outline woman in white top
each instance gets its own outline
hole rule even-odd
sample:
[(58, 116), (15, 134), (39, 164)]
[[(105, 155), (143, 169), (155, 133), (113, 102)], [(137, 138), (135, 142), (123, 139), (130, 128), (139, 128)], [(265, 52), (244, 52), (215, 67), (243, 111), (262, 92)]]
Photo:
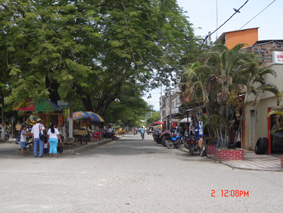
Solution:
[(54, 154), (56, 158), (57, 156), (57, 152), (58, 140), (59, 140), (61, 144), (61, 140), (59, 132), (57, 128), (55, 128), (55, 124), (53, 123), (51, 123), (51, 125), (47, 133), (47, 137), (49, 144), (50, 147), (49, 150), (50, 157), (52, 157), (52, 154)]

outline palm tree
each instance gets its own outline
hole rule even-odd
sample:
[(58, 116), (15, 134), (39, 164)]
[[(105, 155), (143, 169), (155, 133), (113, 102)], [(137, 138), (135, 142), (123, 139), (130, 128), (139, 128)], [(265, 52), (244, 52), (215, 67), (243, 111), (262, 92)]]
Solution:
[[(231, 121), (230, 114), (230, 109), (233, 107), (239, 107), (237, 101), (240, 94), (248, 94), (252, 93), (256, 94), (254, 101), (254, 103), (258, 102), (263, 92), (264, 91), (268, 90), (276, 93), (277, 89), (274, 85), (264, 83), (263, 75), (270, 73), (274, 75), (274, 71), (268, 68), (259, 67), (260, 63), (255, 55), (250, 53), (241, 51), (243, 44), (239, 44), (229, 51), (226, 46), (218, 45), (209, 50), (199, 59), (203, 63), (197, 62), (190, 66), (186, 73), (187, 80), (186, 84), (187, 88), (183, 94), (189, 101), (196, 100), (202, 100), (202, 102), (206, 107), (210, 123), (214, 126), (214, 133), (222, 144), (222, 146), (227, 146), (230, 139), (229, 132), (229, 125)], [(225, 131), (224, 137), (224, 141), (223, 143), (222, 132), (223, 127)], [(257, 81), (260, 86), (256, 86)], [(242, 114), (246, 106), (244, 105)], [(214, 107), (218, 105), (218, 109)]]
[(247, 99), (250, 94), (254, 94), (254, 98), (252, 102), (253, 106), (259, 105), (258, 104), (260, 100), (261, 100), (262, 96), (265, 91), (268, 91), (276, 95), (278, 94), (278, 88), (274, 85), (270, 83), (268, 84), (265, 82), (264, 77), (265, 75), (269, 74), (275, 77), (277, 76), (276, 72), (268, 67), (262, 67), (257, 57), (255, 57), (249, 64), (248, 68), (239, 74), (241, 77), (240, 81), (243, 86), (243, 90), (241, 91), (244, 96), (244, 100), (243, 103), (244, 103), (241, 117), (239, 127), (236, 134), (235, 135), (235, 140), (238, 136), (238, 135), (241, 131), (243, 116), (245, 113), (245, 111), (247, 103)]

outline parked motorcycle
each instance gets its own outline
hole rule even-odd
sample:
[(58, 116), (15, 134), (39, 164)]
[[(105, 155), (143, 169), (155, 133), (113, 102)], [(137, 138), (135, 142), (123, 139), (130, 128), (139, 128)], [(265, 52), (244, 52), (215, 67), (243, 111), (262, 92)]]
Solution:
[(165, 144), (168, 149), (176, 148), (180, 148), (179, 147), (182, 143), (183, 139), (183, 135), (182, 134), (178, 132), (179, 133), (170, 133), (172, 134), (168, 133), (164, 134), (165, 138)]
[(108, 131), (105, 136), (107, 138), (111, 138), (112, 140), (116, 139), (115, 133), (113, 132), (109, 133)]
[(200, 147), (198, 145), (197, 140), (197, 136), (193, 135), (189, 135), (191, 136), (188, 136), (185, 143), (184, 144), (185, 147), (190, 151), (191, 155), (195, 155), (195, 154), (199, 155), (200, 151)]
[(160, 135), (161, 135), (161, 131), (159, 130), (153, 132), (153, 137), (154, 141), (158, 144), (161, 144), (162, 141)]

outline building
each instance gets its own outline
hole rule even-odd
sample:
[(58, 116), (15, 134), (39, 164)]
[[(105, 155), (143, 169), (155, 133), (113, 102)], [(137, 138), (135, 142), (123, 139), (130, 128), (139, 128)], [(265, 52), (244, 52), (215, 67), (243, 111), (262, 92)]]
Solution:
[(180, 111), (180, 106), (182, 105), (181, 98), (181, 91), (178, 85), (173, 88), (170, 88), (166, 90), (165, 95), (163, 95), (159, 98), (160, 104), (160, 109), (161, 119), (164, 123), (165, 121), (166, 129), (171, 129), (171, 127), (175, 128), (182, 117), (182, 113)]
[[(283, 103), (279, 103), (277, 97), (273, 94), (269, 92), (264, 92), (263, 96), (259, 104), (255, 108), (251, 105), (247, 105), (245, 113), (245, 122), (243, 126), (242, 147), (247, 149), (254, 150), (257, 141), (259, 137), (264, 137), (268, 138), (269, 142), (268, 153), (271, 154), (271, 138), (270, 131), (272, 127), (271, 124), (271, 118), (267, 119), (267, 115), (269, 111), (270, 111), (279, 104), (279, 106), (283, 106)], [(249, 47), (243, 49), (243, 51), (253, 52), (257, 54), (261, 60), (263, 66), (267, 66), (274, 70), (277, 74), (277, 79), (270, 75), (265, 76), (265, 83), (271, 83), (277, 86), (281, 93), (283, 90), (283, 85), (282, 81), (283, 77), (283, 40), (265, 40), (263, 41), (258, 41), (253, 45)], [(247, 99), (248, 104), (253, 98), (251, 94)]]
[(235, 45), (242, 43), (246, 44), (245, 45), (244, 47), (249, 47), (256, 43), (258, 40), (258, 28), (249, 28), (251, 29), (247, 29), (235, 31), (225, 32), (221, 34), (215, 42), (216, 43), (220, 43), (225, 45), (228, 49), (232, 49)]

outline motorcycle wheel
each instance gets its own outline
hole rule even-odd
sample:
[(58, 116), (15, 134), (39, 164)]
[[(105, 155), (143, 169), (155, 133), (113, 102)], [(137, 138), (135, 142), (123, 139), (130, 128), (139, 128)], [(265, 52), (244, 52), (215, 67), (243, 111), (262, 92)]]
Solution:
[(160, 137), (159, 141), (160, 139), (160, 144), (161, 144), (166, 147), (165, 139), (167, 139), (163, 136), (161, 137)]
[(174, 148), (174, 144), (171, 140), (165, 139), (165, 144), (168, 149), (173, 149)]
[(178, 149), (182, 143), (183, 142), (179, 139), (175, 142), (174, 146)]
[(194, 154), (194, 150), (193, 145), (190, 145), (190, 152), (193, 157)]

